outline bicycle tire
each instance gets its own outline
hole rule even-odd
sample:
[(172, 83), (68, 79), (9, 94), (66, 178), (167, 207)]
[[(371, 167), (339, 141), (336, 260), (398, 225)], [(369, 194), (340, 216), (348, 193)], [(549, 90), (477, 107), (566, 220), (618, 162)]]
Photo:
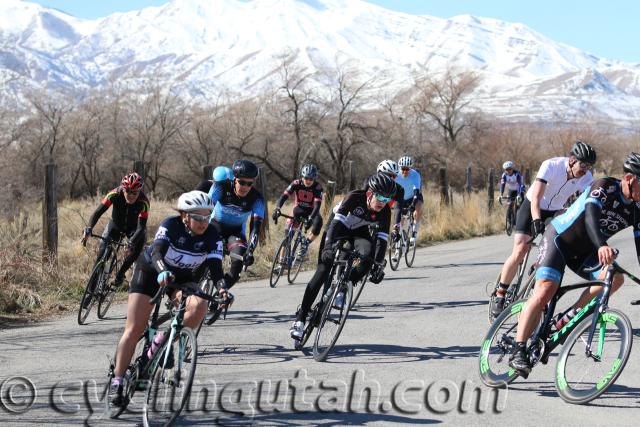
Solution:
[[(188, 327), (184, 327), (178, 332), (178, 337), (171, 342), (166, 342), (152, 359), (153, 369), (147, 389), (143, 411), (143, 423), (145, 427), (171, 425), (180, 414), (189, 398), (197, 364), (197, 340), (194, 331)], [(173, 366), (165, 368), (163, 365), (167, 351), (173, 358)], [(168, 398), (168, 402), (159, 403), (158, 398)], [(163, 393), (160, 388), (167, 386)]]
[(367, 281), (368, 277), (369, 274), (367, 273), (364, 278), (360, 281), (358, 283), (350, 305), (350, 310), (352, 310), (357, 302), (362, 292)]
[[(389, 245), (388, 256), (389, 254), (389, 265), (393, 271), (397, 271), (402, 258), (403, 252), (403, 236), (401, 236), (399, 240)], [(400, 250), (399, 251), (398, 258), (395, 264), (392, 258), (396, 249)]]
[[(585, 356), (584, 343), (587, 338), (583, 334), (588, 334), (592, 324), (594, 314), (583, 319), (574, 329), (568, 337), (559, 355), (557, 362), (555, 384), (559, 395), (564, 401), (574, 404), (583, 404), (591, 401), (603, 394), (616, 380), (624, 369), (630, 355), (633, 339), (633, 332), (631, 324), (627, 316), (619, 310), (610, 309), (600, 315), (592, 341), (597, 353), (598, 347), (602, 346), (602, 351), (612, 350), (611, 356), (615, 359), (603, 363), (603, 358), (597, 363), (593, 358)], [(567, 370), (573, 371), (573, 367), (579, 365), (580, 378), (574, 378), (573, 373), (567, 375)], [(604, 374), (596, 373), (592, 376), (584, 372), (602, 366)], [(615, 330), (619, 331), (619, 342), (616, 342)], [(605, 343), (606, 338), (612, 339)], [(609, 332), (605, 332), (610, 327)]]
[(496, 319), (492, 314), (493, 300), (495, 296), (497, 287), (501, 277), (501, 273), (498, 273), (498, 275), (494, 285), (493, 286), (493, 290), (490, 296), (488, 307), (488, 325), (492, 325)]
[(535, 276), (535, 269), (529, 276), (526, 281), (524, 286), (521, 286), (516, 297), (516, 300), (527, 299), (531, 296), (533, 292), (536, 279)]
[(508, 205), (507, 212), (506, 210), (505, 230), (508, 237), (512, 234), (513, 223), (512, 216), (512, 210), (511, 205)]
[[(95, 264), (90, 277), (85, 287), (80, 303), (77, 319), (79, 325), (83, 325), (87, 318), (95, 302), (94, 293), (98, 286), (100, 277), (104, 266), (104, 264), (101, 260)], [(89, 298), (89, 302), (85, 304), (86, 298)]]
[(100, 290), (98, 300), (97, 315), (98, 319), (104, 319), (114, 299), (117, 289), (112, 286), (109, 282), (109, 279), (114, 268), (117, 268), (117, 258), (113, 255), (109, 260), (105, 260), (105, 263), (109, 261), (109, 266), (108, 270), (103, 270), (103, 274), (100, 276), (99, 289)]
[[(489, 387), (498, 388), (504, 387), (515, 380), (518, 376), (515, 370), (508, 366), (509, 356), (514, 352), (518, 317), (523, 308), (526, 301), (516, 301), (510, 307), (510, 309), (504, 311), (498, 316), (489, 329), (482, 343), (478, 359), (479, 363), (479, 374), (483, 383)], [(492, 354), (496, 356), (494, 361)]]
[[(288, 249), (288, 239), (289, 238), (285, 237), (279, 246), (275, 254), (270, 274), (270, 287), (275, 288), (279, 279), (282, 275), (283, 270), (286, 265), (279, 261), (281, 259), (280, 255), (282, 250), (286, 251), (284, 255), (285, 260), (288, 259), (289, 254), (287, 253)], [(278, 271), (276, 274), (276, 266), (280, 266)]]
[(296, 239), (291, 250), (290, 254), (293, 258), (287, 272), (287, 278), (289, 283), (293, 283), (296, 279), (301, 269), (301, 267), (304, 261), (304, 256), (300, 257), (298, 246), (299, 246), (300, 240)]
[[(405, 252), (405, 262), (408, 268), (411, 268), (415, 259), (415, 257), (417, 246), (417, 236), (413, 243), (411, 243), (411, 239), (414, 229), (413, 224), (414, 226), (413, 214), (409, 223), (408, 231), (411, 230), (411, 235), (407, 232), (408, 241), (408, 246)], [(409, 260), (409, 255), (411, 252), (411, 257)]]
[[(316, 361), (320, 362), (325, 360), (337, 341), (346, 322), (350, 310), (350, 306), (352, 298), (352, 288), (347, 282), (338, 286), (336, 286), (329, 299), (326, 303), (324, 307), (316, 335), (313, 350), (313, 356)], [(344, 293), (342, 308), (338, 308), (334, 307), (334, 303), (339, 291)], [(333, 330), (330, 326), (332, 324), (336, 326)]]

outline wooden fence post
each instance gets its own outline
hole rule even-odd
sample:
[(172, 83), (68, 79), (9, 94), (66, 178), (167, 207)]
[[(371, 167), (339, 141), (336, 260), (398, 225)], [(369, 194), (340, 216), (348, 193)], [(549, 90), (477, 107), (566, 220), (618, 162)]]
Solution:
[(267, 198), (267, 180), (265, 171), (265, 167), (259, 167), (259, 177), (260, 191), (263, 197), (264, 201), (264, 213), (265, 215), (262, 224), (260, 232), (260, 244), (265, 246), (267, 234), (269, 230), (269, 212)]
[(137, 173), (144, 179), (145, 177), (145, 171), (144, 162), (141, 160), (136, 160), (138, 161), (134, 161), (133, 170)]
[(467, 194), (470, 194), (472, 190), (472, 169), (470, 164), (466, 169), (466, 171), (465, 190)]
[(446, 205), (450, 204), (449, 192), (449, 188), (447, 172), (447, 168), (439, 168), (439, 183), (440, 187), (441, 201)]
[(324, 206), (325, 217), (324, 221), (326, 222), (328, 217), (332, 210), (335, 197), (336, 187), (336, 181), (327, 181), (326, 188)]
[(202, 179), (206, 181), (207, 180), (212, 180), (213, 170), (214, 169), (212, 165), (205, 165), (201, 166), (202, 175)]
[(57, 198), (57, 165), (50, 163), (45, 165), (43, 216), (43, 264), (51, 264), (57, 265), (58, 229)]
[(493, 208), (494, 202), (494, 183), (495, 179), (494, 170), (493, 168), (490, 168), (488, 174), (487, 196), (488, 197), (487, 202), (487, 206), (490, 211)]
[(349, 182), (348, 191), (352, 191), (356, 189), (356, 169), (357, 167), (355, 162), (350, 160), (349, 162), (348, 160), (349, 166)]

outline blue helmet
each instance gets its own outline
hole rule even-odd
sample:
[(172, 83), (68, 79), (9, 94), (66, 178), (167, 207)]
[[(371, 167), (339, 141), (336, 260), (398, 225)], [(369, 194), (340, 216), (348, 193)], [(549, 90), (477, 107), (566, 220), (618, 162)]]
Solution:
[(214, 169), (213, 174), (213, 180), (217, 182), (225, 181), (228, 180), (232, 180), (234, 179), (233, 172), (230, 168), (223, 166), (219, 166)]

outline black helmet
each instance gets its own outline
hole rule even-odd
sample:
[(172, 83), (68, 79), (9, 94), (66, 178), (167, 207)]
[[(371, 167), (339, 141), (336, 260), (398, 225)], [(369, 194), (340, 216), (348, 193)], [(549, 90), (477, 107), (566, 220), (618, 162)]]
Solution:
[(571, 154), (575, 156), (579, 160), (593, 165), (596, 161), (596, 153), (594, 149), (589, 145), (578, 139), (573, 146), (571, 150)]
[(255, 179), (258, 175), (258, 167), (252, 162), (248, 160), (242, 159), (234, 162), (232, 166), (234, 178), (248, 178)]
[(318, 170), (316, 166), (312, 164), (305, 164), (301, 169), (301, 176), (305, 178), (309, 178), (314, 179), (316, 178), (318, 174)]
[(624, 172), (633, 174), (640, 178), (640, 154), (633, 152), (628, 155), (624, 162), (623, 167)]
[(396, 184), (394, 180), (386, 174), (381, 172), (378, 172), (370, 177), (368, 181), (368, 186), (371, 191), (384, 197), (394, 197), (396, 190)]

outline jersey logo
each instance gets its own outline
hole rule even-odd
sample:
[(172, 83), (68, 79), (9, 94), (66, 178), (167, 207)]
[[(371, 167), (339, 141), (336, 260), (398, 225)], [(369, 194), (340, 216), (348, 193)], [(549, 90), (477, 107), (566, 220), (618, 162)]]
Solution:
[[(613, 204), (613, 209), (615, 209), (621, 204), (617, 201), (614, 201)], [(626, 211), (625, 209), (625, 212), (626, 213), (629, 213), (627, 212)]]
[(195, 242), (194, 249), (197, 251), (201, 251), (204, 247), (205, 243), (203, 242), (197, 242), (196, 244)]
[(183, 236), (178, 239), (178, 245), (182, 246), (186, 242), (186, 238)]
[(354, 215), (358, 216), (362, 216), (364, 213), (364, 209), (361, 207), (356, 207), (353, 212)]

